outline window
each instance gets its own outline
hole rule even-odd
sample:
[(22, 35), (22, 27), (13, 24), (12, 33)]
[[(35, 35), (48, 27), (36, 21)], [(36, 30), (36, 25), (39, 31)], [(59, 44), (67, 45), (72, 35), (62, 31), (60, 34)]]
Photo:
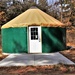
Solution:
[(31, 40), (38, 40), (38, 28), (31, 28)]

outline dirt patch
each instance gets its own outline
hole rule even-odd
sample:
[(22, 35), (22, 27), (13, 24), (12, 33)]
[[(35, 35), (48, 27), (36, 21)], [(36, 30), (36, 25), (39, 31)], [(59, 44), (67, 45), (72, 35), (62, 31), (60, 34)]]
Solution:
[(67, 50), (59, 52), (69, 59), (75, 63), (75, 49), (70, 49), (72, 50)]
[(0, 57), (0, 61), (7, 57), (9, 55), (3, 55), (1, 56)]
[(0, 37), (0, 61), (8, 56), (9, 55), (4, 55), (2, 52), (2, 48), (1, 41), (2, 43), (1, 38), (1, 34)]
[(7, 57), (9, 55), (6, 55), (2, 54), (2, 49), (0, 49), (0, 61)]
[(66, 35), (66, 42), (68, 46), (75, 46), (75, 27), (74, 26), (70, 26), (72, 27), (67, 28)]
[(66, 33), (67, 33), (66, 37), (67, 35), (66, 40), (67, 38), (66, 42), (67, 40), (67, 46), (69, 46), (74, 47), (74, 48), (73, 48), (69, 50), (67, 50), (61, 51), (62, 54), (74, 62), (75, 62), (75, 33), (75, 27), (71, 26), (73, 27), (68, 28)]
[(64, 74), (64, 73), (69, 74), (69, 73), (74, 74), (75, 72), (75, 66), (73, 65), (69, 65), (57, 64), (59, 65), (55, 65), (43, 66), (28, 66), (22, 67), (24, 66), (16, 67), (0, 67), (0, 74), (6, 73), (6, 75), (11, 74), (17, 75), (15, 74), (19, 75), (17, 74), (22, 75), (36, 75), (34, 74), (41, 75), (61, 75), (61, 73)]

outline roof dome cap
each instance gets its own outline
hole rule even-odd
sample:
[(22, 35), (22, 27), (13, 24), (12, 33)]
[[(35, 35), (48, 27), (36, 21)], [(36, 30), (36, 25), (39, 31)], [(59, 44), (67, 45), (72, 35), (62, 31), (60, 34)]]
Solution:
[(39, 9), (35, 6), (31, 6), (33, 7), (30, 7), (30, 9)]

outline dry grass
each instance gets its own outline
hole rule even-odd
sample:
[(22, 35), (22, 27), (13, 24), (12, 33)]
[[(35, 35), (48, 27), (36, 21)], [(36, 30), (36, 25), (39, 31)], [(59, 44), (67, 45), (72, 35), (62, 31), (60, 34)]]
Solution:
[(75, 63), (75, 49), (70, 49), (72, 50), (67, 50), (59, 52), (69, 59)]
[(69, 50), (61, 51), (62, 54), (74, 62), (75, 62), (75, 32), (75, 27), (71, 27), (70, 30), (68, 28), (67, 32), (67, 36), (66, 34), (67, 38), (67, 46), (71, 46), (74, 47), (74, 48), (73, 48)]
[(4, 58), (6, 56), (2, 54), (2, 50), (1, 41), (1, 34), (0, 37), (0, 60)]
[(10, 74), (14, 75), (18, 74), (16, 75), (61, 75), (62, 74), (63, 75), (64, 73), (69, 74), (69, 73), (72, 74), (70, 75), (75, 74), (75, 66), (71, 65), (67, 65), (59, 64), (58, 65), (54, 65), (44, 66), (22, 66), (14, 67), (16, 66), (10, 67), (0, 67), (0, 74), (4, 75), (2, 74), (5, 73), (7, 73), (5, 75), (10, 75)]
[(71, 26), (73, 27), (69, 27), (71, 28), (67, 30), (66, 35), (66, 41), (68, 46), (75, 46), (75, 27)]

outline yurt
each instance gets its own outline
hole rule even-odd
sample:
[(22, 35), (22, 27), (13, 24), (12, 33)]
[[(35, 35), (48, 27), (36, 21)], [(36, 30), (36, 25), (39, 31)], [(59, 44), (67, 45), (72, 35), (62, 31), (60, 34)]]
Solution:
[(2, 43), (2, 49), (3, 53), (46, 53), (55, 52), (63, 50), (67, 49), (66, 48), (66, 28), (64, 24), (52, 17), (44, 12), (37, 8), (31, 8), (27, 10), (26, 11), (10, 21), (1, 27)]

